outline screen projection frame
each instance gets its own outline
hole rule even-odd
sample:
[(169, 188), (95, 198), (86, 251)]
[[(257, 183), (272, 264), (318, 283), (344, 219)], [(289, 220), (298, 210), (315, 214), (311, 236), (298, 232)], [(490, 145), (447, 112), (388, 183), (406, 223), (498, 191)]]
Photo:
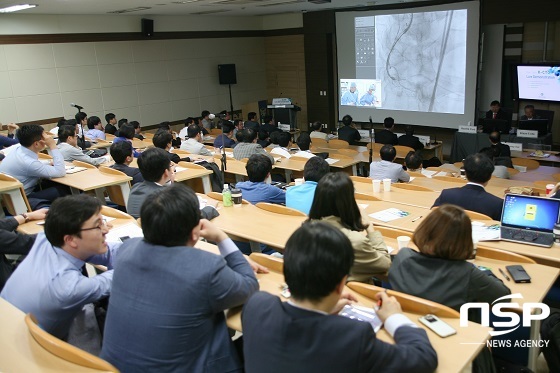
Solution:
[[(513, 67), (514, 73), (512, 74), (513, 78), (513, 84), (516, 100), (532, 101), (541, 102), (556, 103), (560, 103), (560, 99), (556, 100), (543, 98), (543, 99), (538, 98), (526, 97), (521, 97), (519, 85), (519, 67), (542, 67), (543, 69), (558, 68), (560, 67), (560, 62), (553, 62), (545, 61), (547, 62), (533, 63), (521, 63), (517, 64)], [(560, 80), (560, 77), (555, 78)]]
[[(337, 74), (336, 79), (339, 120), (346, 114), (351, 115), (356, 122), (368, 122), (370, 115), (374, 122), (381, 123), (385, 117), (393, 117), (397, 123), (456, 129), (461, 125), (466, 125), (470, 122), (474, 123), (477, 115), (476, 108), (479, 50), (480, 20), (480, 3), (476, 1), (466, 1), (464, 2), (405, 8), (361, 11), (337, 11), (336, 16)], [(442, 113), (398, 110), (392, 110), (380, 108), (348, 106), (341, 105), (341, 79), (356, 79), (355, 46), (354, 19), (358, 17), (398, 14), (430, 12), (467, 9), (467, 17), (464, 106), (463, 114)]]

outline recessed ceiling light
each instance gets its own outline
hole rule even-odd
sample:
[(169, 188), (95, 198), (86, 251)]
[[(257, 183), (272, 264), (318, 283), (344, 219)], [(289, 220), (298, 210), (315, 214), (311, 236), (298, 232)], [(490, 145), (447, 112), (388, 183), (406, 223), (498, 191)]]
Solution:
[(37, 7), (37, 5), (33, 4), (23, 4), (19, 5), (15, 5), (7, 7), (1, 8), (0, 9), (0, 13), (7, 13), (19, 11), (23, 10)]

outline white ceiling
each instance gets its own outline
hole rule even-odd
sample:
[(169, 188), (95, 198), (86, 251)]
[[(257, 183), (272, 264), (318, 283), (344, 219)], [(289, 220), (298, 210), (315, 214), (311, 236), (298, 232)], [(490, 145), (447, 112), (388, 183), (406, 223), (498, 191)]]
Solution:
[(141, 7), (148, 7), (149, 9), (125, 13), (125, 15), (176, 15), (203, 14), (211, 14), (229, 16), (241, 16), (275, 14), (294, 12), (315, 11), (329, 9), (362, 6), (369, 6), (418, 1), (421, 0), (331, 0), (331, 3), (323, 4), (310, 3), (306, 0), (51, 0), (0, 0), (1, 7), (25, 3), (38, 4), (36, 8), (19, 12), (16, 14), (102, 14)]

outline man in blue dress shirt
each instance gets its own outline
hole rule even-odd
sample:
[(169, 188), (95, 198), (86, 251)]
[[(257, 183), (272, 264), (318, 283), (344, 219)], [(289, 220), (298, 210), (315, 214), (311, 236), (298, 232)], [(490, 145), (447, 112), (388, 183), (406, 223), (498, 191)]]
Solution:
[(315, 192), (315, 190), (320, 179), (330, 171), (329, 165), (323, 158), (316, 156), (309, 159), (304, 166), (304, 176), (305, 182), (300, 185), (288, 188), (286, 192), (286, 206), (292, 208), (293, 208), (308, 214), (312, 204)]
[(242, 191), (242, 197), (253, 204), (260, 202), (264, 202), (280, 204), (284, 204), (286, 200), (286, 192), (281, 189), (274, 186), (270, 185), (270, 173), (272, 170), (272, 163), (268, 157), (260, 154), (254, 154), (249, 159), (246, 166), (249, 181), (240, 182), (236, 184), (236, 187)]
[[(37, 319), (41, 328), (59, 338), (66, 339), (71, 324), (84, 305), (97, 301), (109, 295), (113, 276), (112, 261), (119, 244), (108, 244), (104, 239), (109, 230), (101, 213), (101, 202), (95, 198), (82, 194), (60, 198), (53, 203), (47, 215), (43, 233), (38, 234), (31, 251), (8, 280), (0, 296), (25, 313), (32, 313)], [(91, 278), (83, 276), (81, 270), (86, 262), (104, 265), (110, 270)]]

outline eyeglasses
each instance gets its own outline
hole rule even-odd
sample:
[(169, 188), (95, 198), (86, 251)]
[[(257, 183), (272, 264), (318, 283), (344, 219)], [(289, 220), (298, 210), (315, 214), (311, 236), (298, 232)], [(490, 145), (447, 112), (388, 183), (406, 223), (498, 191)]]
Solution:
[(86, 231), (93, 230), (97, 229), (102, 230), (107, 227), (107, 221), (106, 219), (102, 219), (102, 220), (97, 226), (89, 228), (84, 228), (79, 230), (82, 231)]

